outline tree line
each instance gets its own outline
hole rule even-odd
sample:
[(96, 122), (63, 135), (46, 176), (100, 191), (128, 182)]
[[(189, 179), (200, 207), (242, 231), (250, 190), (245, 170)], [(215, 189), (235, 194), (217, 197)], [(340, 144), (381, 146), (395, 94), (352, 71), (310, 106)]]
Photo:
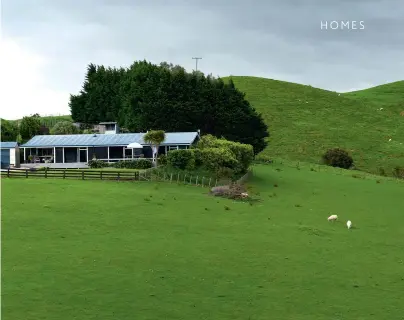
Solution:
[(94, 124), (105, 121), (117, 121), (119, 125), (131, 132), (143, 132), (154, 129), (169, 132), (184, 132), (201, 130), (202, 134), (210, 134), (230, 140), (253, 145), (255, 155), (266, 147), (269, 134), (267, 126), (261, 117), (245, 98), (245, 94), (236, 89), (231, 79), (227, 84), (221, 78), (215, 78), (210, 75), (206, 76), (200, 72), (187, 73), (183, 67), (165, 63), (156, 65), (146, 61), (136, 61), (128, 68), (112, 68), (90, 64), (87, 69), (82, 89), (78, 94), (70, 96), (69, 104), (72, 118), (75, 122)]

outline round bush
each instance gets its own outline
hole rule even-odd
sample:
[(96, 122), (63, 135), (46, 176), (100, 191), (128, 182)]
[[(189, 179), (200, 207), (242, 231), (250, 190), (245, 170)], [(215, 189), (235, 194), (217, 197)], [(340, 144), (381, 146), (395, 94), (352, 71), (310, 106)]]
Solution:
[(186, 169), (191, 170), (195, 168), (195, 158), (193, 150), (189, 149), (182, 149), (178, 150), (173, 150), (168, 152), (167, 157), (167, 163), (171, 166), (178, 169), (184, 170)]
[(88, 166), (93, 169), (97, 169), (107, 167), (108, 165), (108, 164), (101, 160), (93, 159), (88, 162)]
[(353, 158), (344, 150), (339, 148), (335, 148), (333, 149), (329, 149), (322, 157), (324, 164), (334, 167), (340, 167), (338, 168), (348, 169), (352, 167), (353, 163)]
[(126, 169), (147, 169), (152, 167), (152, 163), (150, 160), (146, 159), (137, 159), (139, 160), (127, 161), (120, 161), (113, 164), (113, 165), (115, 168)]

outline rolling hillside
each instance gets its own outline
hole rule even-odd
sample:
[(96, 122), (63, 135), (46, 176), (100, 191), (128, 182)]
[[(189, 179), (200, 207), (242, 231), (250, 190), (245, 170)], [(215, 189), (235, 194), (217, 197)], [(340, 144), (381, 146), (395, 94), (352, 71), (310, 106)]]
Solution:
[(328, 148), (339, 147), (346, 149), (353, 155), (356, 164), (359, 169), (375, 173), (382, 167), (389, 175), (394, 167), (404, 165), (404, 117), (399, 114), (404, 111), (404, 81), (389, 84), (355, 92), (345, 93), (338, 93), (293, 83), (254, 77), (237, 77), (232, 77), (237, 88), (246, 93), (246, 97), (250, 102), (263, 116), (269, 125), (271, 134), (269, 145), (263, 154), (275, 158), (313, 162), (318, 162), (321, 156)]

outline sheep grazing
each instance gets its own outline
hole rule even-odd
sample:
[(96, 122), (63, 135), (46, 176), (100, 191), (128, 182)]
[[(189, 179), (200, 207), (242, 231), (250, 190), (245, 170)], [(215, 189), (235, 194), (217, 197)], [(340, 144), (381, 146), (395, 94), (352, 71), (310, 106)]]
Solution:
[(336, 221), (338, 218), (338, 216), (336, 215), (332, 215), (328, 217), (328, 221)]
[(351, 229), (352, 225), (352, 223), (349, 219), (347, 222), (347, 228), (350, 229)]

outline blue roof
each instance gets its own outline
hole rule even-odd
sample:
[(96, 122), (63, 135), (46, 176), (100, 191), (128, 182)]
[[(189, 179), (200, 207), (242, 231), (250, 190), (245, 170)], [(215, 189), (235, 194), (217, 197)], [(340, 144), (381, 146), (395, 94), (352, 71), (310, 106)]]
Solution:
[[(66, 147), (70, 146), (73, 147), (103, 146), (125, 146), (135, 142), (145, 145), (149, 145), (143, 140), (145, 133), (126, 133), (124, 134), (86, 134), (64, 135), (39, 135), (35, 136), (20, 147)], [(177, 132), (173, 133), (166, 133), (166, 138), (162, 145), (189, 145), (194, 142), (198, 134), (197, 132)]]
[(19, 145), (18, 144), (17, 142), (0, 142), (1, 146), (1, 148), (5, 148), (9, 149), (11, 148), (15, 148)]

